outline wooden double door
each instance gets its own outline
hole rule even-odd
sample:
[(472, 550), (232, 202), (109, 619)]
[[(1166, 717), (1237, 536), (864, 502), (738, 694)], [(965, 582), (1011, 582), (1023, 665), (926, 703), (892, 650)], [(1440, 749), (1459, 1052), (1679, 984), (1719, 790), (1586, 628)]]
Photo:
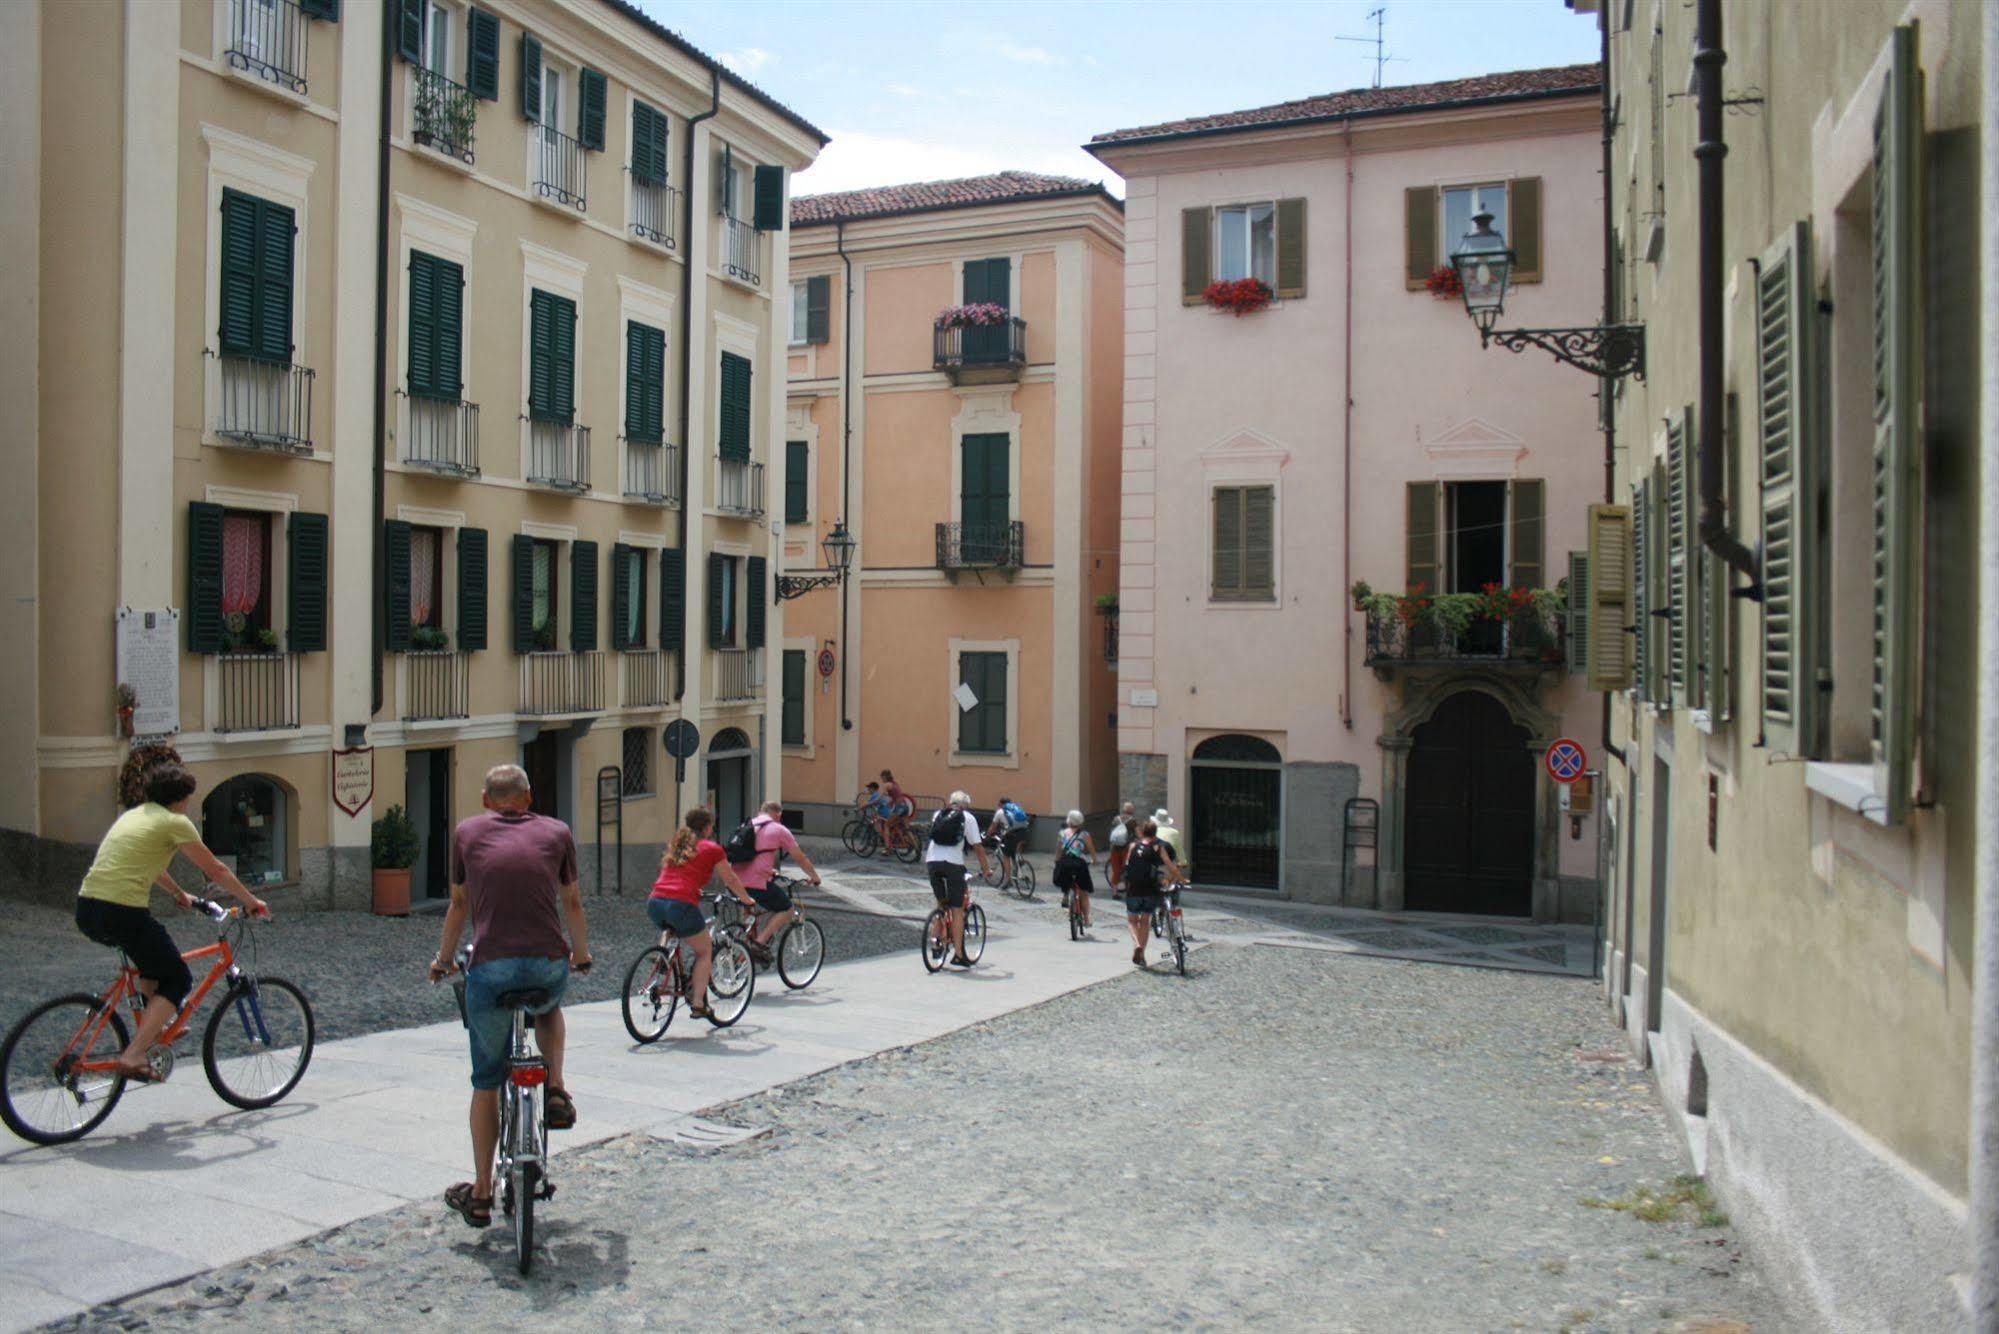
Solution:
[(1536, 796), (1539, 778), (1527, 731), (1513, 722), (1502, 705), (1482, 691), (1464, 691), (1447, 698), (1428, 721), (1416, 727), (1407, 769), (1404, 902), (1409, 910), (1513, 916), (1531, 915)]

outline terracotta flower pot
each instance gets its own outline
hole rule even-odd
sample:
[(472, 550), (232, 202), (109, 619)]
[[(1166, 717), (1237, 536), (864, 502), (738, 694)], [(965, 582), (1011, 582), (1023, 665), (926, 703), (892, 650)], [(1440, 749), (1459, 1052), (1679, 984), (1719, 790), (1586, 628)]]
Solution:
[(410, 888), (411, 872), (409, 868), (374, 868), (372, 874), (372, 910), (377, 915), (400, 917), (408, 916), (410, 905)]

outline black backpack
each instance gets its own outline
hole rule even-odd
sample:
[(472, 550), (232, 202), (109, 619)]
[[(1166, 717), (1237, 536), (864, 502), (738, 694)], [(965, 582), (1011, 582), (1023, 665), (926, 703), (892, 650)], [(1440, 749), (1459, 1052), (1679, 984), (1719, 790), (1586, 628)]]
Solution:
[(732, 865), (740, 865), (754, 860), (761, 850), (757, 846), (757, 831), (753, 819), (744, 821), (729, 839), (724, 849), (727, 861)]
[(1158, 889), (1162, 867), (1160, 845), (1155, 841), (1138, 844), (1132, 850), (1126, 862), (1125, 872), (1128, 892), (1155, 893)]
[(939, 810), (932, 816), (929, 838), (930, 842), (939, 847), (958, 847), (964, 840), (964, 813), (951, 806)]

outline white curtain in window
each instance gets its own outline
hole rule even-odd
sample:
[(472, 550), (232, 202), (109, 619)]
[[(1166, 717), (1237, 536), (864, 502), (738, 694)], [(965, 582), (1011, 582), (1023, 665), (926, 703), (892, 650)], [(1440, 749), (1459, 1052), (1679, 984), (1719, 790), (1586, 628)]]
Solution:
[(411, 625), (428, 625), (437, 610), (435, 606), (439, 555), (439, 534), (433, 530), (419, 529), (411, 533), (410, 562), (410, 609)]
[(549, 625), (553, 572), (553, 553), (551, 548), (539, 545), (534, 548), (532, 564), (532, 619), (534, 628), (538, 633)]
[(222, 609), (225, 614), (251, 613), (258, 604), (262, 593), (264, 550), (264, 520), (257, 516), (225, 515), (223, 525), (223, 576)]

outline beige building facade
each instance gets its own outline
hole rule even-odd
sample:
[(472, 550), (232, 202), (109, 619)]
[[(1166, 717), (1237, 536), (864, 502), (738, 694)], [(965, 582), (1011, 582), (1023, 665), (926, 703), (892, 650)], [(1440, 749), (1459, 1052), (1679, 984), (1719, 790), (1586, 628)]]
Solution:
[(439, 0), (175, 0), (171, 3), (17, 5), (5, 12), (7, 181), (8, 290), (17, 415), (8, 520), (22, 551), (5, 634), (13, 674), (0, 742), (18, 765), (4, 815), (12, 886), (59, 899), (116, 811), (113, 780), (132, 737), (163, 736), (197, 772), (205, 837), (252, 883), (294, 886), (307, 907), (366, 904), (370, 823), (393, 804), (408, 808), (423, 846), (413, 893), (442, 895), (450, 824), (477, 809), (480, 776), (491, 763), (525, 763), (542, 808), (571, 822), (583, 847), (623, 837), (626, 880), (649, 874), (677, 803), (660, 729), (683, 717), (703, 732), (683, 790), (738, 814), (779, 780), (767, 753), (765, 643), (782, 635), (763, 479), (782, 412), (788, 181), (825, 143), (813, 127), (618, 0), (467, 3)]
[[(1100, 813), (1114, 806), (1113, 668), (1116, 611), (1123, 211), (1100, 185), (1010, 171), (993, 176), (802, 198), (792, 204), (793, 259), (783, 543), (786, 567), (820, 566), (822, 541), (841, 520), (859, 541), (850, 579), (836, 591), (813, 591), (788, 604), (782, 659), (775, 662), (786, 796), (816, 829), (835, 833), (854, 794), (884, 767), (923, 801), (964, 788), (983, 809), (1005, 795), (1039, 816), (1036, 836), (1045, 842), (1068, 809)], [(946, 310), (976, 308), (983, 323), (939, 328)]]

